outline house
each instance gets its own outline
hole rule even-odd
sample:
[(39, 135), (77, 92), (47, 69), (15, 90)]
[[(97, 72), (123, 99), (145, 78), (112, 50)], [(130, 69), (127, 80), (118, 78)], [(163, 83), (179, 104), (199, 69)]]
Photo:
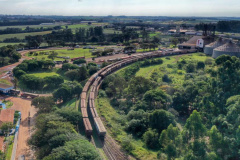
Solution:
[(10, 92), (10, 90), (14, 88), (14, 86), (8, 85), (1, 83), (0, 84), (0, 92), (6, 94)]
[(202, 51), (205, 46), (206, 45), (212, 42), (213, 40), (213, 38), (212, 37), (204, 36), (193, 36), (193, 37), (188, 40), (188, 41), (178, 45), (178, 48), (181, 49), (191, 49), (189, 50), (201, 49), (202, 49)]

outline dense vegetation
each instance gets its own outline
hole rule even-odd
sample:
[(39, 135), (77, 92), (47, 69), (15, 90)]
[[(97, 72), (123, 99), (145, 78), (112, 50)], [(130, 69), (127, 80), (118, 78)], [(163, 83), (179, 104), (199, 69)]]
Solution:
[(74, 107), (70, 107), (66, 106), (67, 107), (59, 108), (55, 103), (53, 97), (38, 97), (33, 100), (32, 103), (38, 110), (36, 121), (36, 129), (34, 133), (31, 137), (29, 141), (30, 145), (35, 148), (36, 152), (36, 159), (53, 160), (74, 160), (78, 159), (89, 160), (100, 160), (98, 153), (92, 144), (86, 139), (78, 133), (78, 125), (82, 120), (81, 113), (77, 111)]
[[(203, 61), (200, 54), (197, 59), (181, 58), (177, 62), (167, 63), (172, 60), (169, 58), (163, 58), (164, 63), (154, 70), (145, 78), (141, 76), (134, 76), (146, 62), (138, 62), (120, 71), (116, 74), (108, 76), (103, 82), (102, 87), (104, 91), (100, 91), (99, 100), (107, 96), (110, 100), (111, 105), (116, 109), (118, 117), (107, 118), (112, 134), (117, 138), (119, 134), (122, 134), (121, 128), (126, 132), (133, 135), (137, 139), (142, 139), (146, 147), (151, 151), (158, 152), (157, 157), (160, 159), (197, 159), (201, 160), (238, 159), (240, 155), (239, 148), (240, 131), (239, 120), (239, 90), (240, 62), (239, 58), (227, 56), (222, 56), (216, 59), (215, 62), (211, 59), (206, 58)], [(145, 156), (136, 153), (140, 143), (136, 143), (130, 139), (120, 139), (122, 147), (134, 156), (141, 159)], [(170, 74), (161, 74), (161, 72), (166, 72)], [(98, 108), (104, 113), (102, 108)], [(117, 124), (110, 123), (112, 121)]]
[[(235, 20), (233, 21), (218, 21), (216, 25), (214, 24), (208, 24), (207, 29), (214, 28), (214, 30), (221, 32), (239, 33), (240, 31), (239, 26), (240, 28), (240, 21)], [(199, 23), (201, 24), (198, 24), (194, 27), (198, 30), (202, 30), (206, 29), (206, 25), (205, 28), (203, 23)]]
[(21, 54), (20, 54), (16, 51), (14, 46), (12, 46), (8, 45), (8, 46), (1, 47), (0, 50), (0, 66), (4, 66), (12, 63), (18, 62), (21, 57)]

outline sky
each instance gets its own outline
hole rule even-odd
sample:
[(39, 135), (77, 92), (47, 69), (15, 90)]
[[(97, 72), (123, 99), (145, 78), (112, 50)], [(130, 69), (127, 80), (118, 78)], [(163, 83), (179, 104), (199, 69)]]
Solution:
[(0, 0), (0, 14), (7, 14), (30, 15), (54, 15), (77, 16), (87, 16), (91, 15), (96, 16), (105, 16), (110, 15), (117, 16), (121, 15), (132, 16), (195, 16), (208, 17), (212, 16), (219, 17), (240, 17), (240, 0)]

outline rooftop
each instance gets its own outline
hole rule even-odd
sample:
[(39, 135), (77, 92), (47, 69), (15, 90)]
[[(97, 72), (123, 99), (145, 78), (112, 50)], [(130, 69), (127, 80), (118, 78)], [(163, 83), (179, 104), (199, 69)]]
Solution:
[(3, 89), (7, 89), (12, 87), (14, 87), (6, 84), (0, 83), (0, 88)]
[(229, 41), (229, 42), (219, 47), (215, 48), (216, 51), (220, 51), (231, 52), (239, 52), (240, 54), (240, 47), (236, 45), (236, 44), (231, 41)]
[(15, 110), (13, 109), (3, 109), (2, 111), (1, 109), (0, 117), (0, 121), (3, 122), (12, 122), (13, 124)]

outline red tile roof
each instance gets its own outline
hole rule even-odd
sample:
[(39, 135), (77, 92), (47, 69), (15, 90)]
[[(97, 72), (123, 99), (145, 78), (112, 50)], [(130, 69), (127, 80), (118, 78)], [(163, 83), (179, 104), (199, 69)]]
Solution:
[(0, 88), (5, 89), (7, 89), (12, 87), (14, 87), (6, 84), (0, 83)]
[(4, 136), (0, 136), (0, 149), (3, 153), (4, 151)]
[(14, 120), (14, 116), (15, 110), (13, 109), (3, 109), (2, 111), (1, 109), (0, 117), (0, 121), (5, 122), (12, 122), (12, 124)]

